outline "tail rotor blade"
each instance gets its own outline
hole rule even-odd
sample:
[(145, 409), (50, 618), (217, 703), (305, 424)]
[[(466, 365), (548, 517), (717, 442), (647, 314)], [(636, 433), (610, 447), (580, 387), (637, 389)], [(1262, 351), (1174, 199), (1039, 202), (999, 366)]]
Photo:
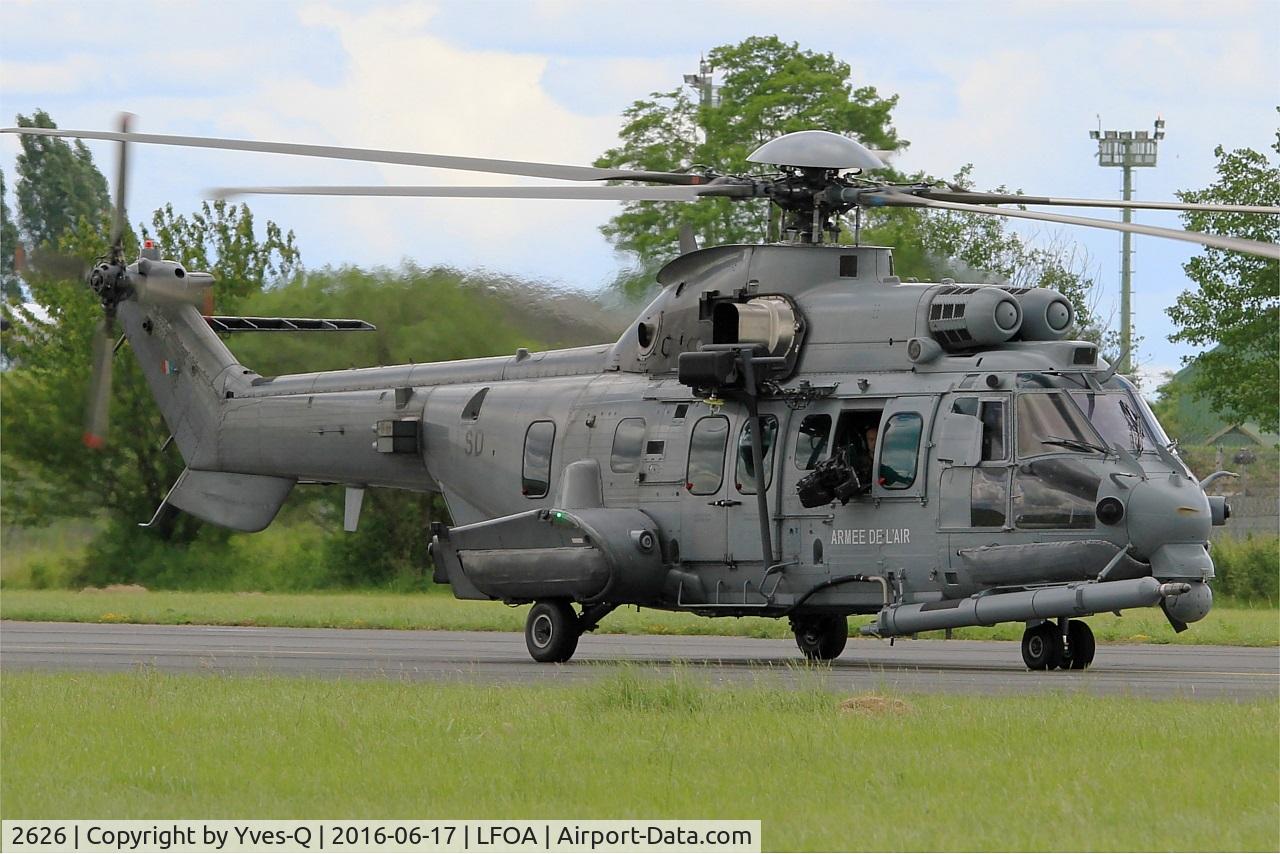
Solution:
[(96, 450), (105, 446), (108, 432), (112, 379), (112, 360), (114, 345), (113, 336), (114, 318), (104, 317), (95, 330), (92, 347), (92, 367), (87, 418), (83, 441), (86, 446)]
[[(128, 167), (128, 139), (122, 136), (120, 143), (114, 202), (114, 214), (110, 242), (113, 260), (119, 261), (123, 259), (123, 237), (125, 225), (127, 221), (126, 202)], [(124, 135), (129, 133), (134, 115), (129, 113), (120, 113), (120, 134)]]

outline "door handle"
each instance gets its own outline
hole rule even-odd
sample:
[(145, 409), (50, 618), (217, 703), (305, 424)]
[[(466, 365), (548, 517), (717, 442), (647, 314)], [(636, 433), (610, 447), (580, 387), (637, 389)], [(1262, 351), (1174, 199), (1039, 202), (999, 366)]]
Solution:
[(708, 502), (708, 506), (723, 507), (731, 507), (741, 505), (741, 501), (730, 499), (722, 499), (712, 502)]

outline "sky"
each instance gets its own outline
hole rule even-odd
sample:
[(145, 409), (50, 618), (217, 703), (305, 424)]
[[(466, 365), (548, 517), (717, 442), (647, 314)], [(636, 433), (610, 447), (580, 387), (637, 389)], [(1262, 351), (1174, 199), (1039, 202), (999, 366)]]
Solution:
[[(1280, 91), (1280, 28), (1280, 0), (1127, 0), (823, 2), (542, 0), (538, 2), (360, 2), (69, 0), (0, 0), (0, 122), (42, 107), (64, 128), (113, 129), (120, 110), (135, 112), (137, 131), (262, 139), (586, 165), (617, 141), (621, 112), (638, 98), (679, 85), (707, 49), (755, 35), (774, 35), (849, 62), (854, 84), (900, 96), (892, 123), (911, 146), (895, 162), (900, 169), (948, 176), (969, 163), (978, 188), (1006, 186), (1041, 195), (1118, 198), (1122, 171), (1097, 167), (1091, 129), (1148, 130), (1158, 115), (1168, 123), (1157, 168), (1135, 171), (1135, 198), (1160, 200), (1214, 181), (1214, 147), (1266, 149), (1275, 139)], [(402, 260), (485, 269), (585, 290), (601, 289), (624, 264), (598, 230), (620, 207), (611, 202), (300, 198), (251, 198), (255, 215), (295, 230), (305, 264), (397, 265)], [(209, 187), (254, 184), (507, 184), (521, 179), (418, 168), (148, 146), (135, 150), (128, 206), (135, 223), (167, 201), (179, 212), (195, 210)], [(1134, 319), (1143, 374), (1156, 378), (1196, 351), (1167, 339), (1174, 329), (1164, 311), (1190, 283), (1181, 266), (1198, 251), (1190, 244), (1135, 236)], [(1099, 280), (1099, 312), (1117, 314), (1121, 235), (1110, 231), (1015, 225), (1040, 241), (1076, 243)], [(0, 135), (0, 164), (12, 188), (16, 138)], [(1135, 221), (1180, 228), (1176, 213), (1140, 212)], [(112, 144), (90, 142), (98, 164), (111, 178)], [(1118, 211), (1080, 212), (1115, 219)]]

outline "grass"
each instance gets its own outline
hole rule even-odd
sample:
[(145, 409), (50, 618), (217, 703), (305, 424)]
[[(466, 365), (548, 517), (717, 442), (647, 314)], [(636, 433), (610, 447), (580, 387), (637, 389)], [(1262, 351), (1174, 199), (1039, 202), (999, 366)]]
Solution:
[[(454, 600), (444, 589), (424, 594), (376, 593), (316, 593), (274, 594), (121, 590), (85, 591), (8, 589), (0, 593), (0, 619), (90, 622), (503, 631), (522, 631), (526, 608), (512, 609), (498, 603)], [(1205, 620), (1176, 635), (1158, 609), (1131, 610), (1120, 617), (1108, 614), (1088, 618), (1100, 643), (1158, 643), (1269, 646), (1280, 644), (1280, 610), (1218, 606)], [(621, 609), (603, 620), (600, 632), (630, 634), (692, 634), (790, 638), (787, 621), (758, 618), (709, 618), (650, 610)], [(959, 629), (956, 638), (1015, 640), (1021, 638), (1022, 624), (1004, 624), (991, 628)], [(856, 626), (868, 618), (854, 618), (850, 623)], [(921, 637), (942, 637), (938, 631)]]
[(378, 818), (761, 819), (765, 850), (1280, 850), (1280, 717), (1275, 701), (1252, 703), (1047, 696), (1002, 698), (903, 695), (842, 708), (843, 696), (825, 691), (820, 680), (795, 691), (758, 687), (713, 688), (680, 673), (663, 677), (623, 665), (587, 687), (507, 687), (159, 674), (67, 675), (5, 673), (0, 735), (3, 819), (89, 816), (107, 819), (218, 818)]
[(101, 523), (91, 519), (67, 519), (41, 528), (5, 526), (0, 530), (0, 550), (4, 556), (0, 563), (0, 586), (26, 588), (67, 587), (79, 561), (83, 560), (89, 543), (102, 527)]

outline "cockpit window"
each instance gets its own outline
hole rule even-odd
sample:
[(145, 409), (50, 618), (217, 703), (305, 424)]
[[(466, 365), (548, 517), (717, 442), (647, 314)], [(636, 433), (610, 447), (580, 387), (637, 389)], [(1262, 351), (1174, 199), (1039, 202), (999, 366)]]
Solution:
[(1147, 427), (1148, 434), (1153, 437), (1155, 442), (1166, 448), (1171, 447), (1172, 441), (1166, 433), (1144, 398), (1140, 394), (1135, 386), (1124, 377), (1115, 377), (1123, 388), (1128, 392), (1131, 399), (1136, 405), (1139, 413)]
[(1046, 454), (1067, 452), (1097, 454), (1105, 452), (1107, 448), (1068, 394), (1057, 392), (1020, 394), (1017, 399), (1017, 444), (1019, 456), (1023, 458)]
[(1053, 373), (1031, 372), (1031, 373), (1018, 373), (1016, 380), (1018, 389), (1061, 389), (1065, 390), (1086, 389), (1091, 387), (1082, 374), (1077, 372)]
[(1152, 438), (1148, 433), (1134, 401), (1125, 391), (1108, 392), (1076, 391), (1070, 395), (1093, 427), (1110, 443), (1137, 454), (1151, 447)]

